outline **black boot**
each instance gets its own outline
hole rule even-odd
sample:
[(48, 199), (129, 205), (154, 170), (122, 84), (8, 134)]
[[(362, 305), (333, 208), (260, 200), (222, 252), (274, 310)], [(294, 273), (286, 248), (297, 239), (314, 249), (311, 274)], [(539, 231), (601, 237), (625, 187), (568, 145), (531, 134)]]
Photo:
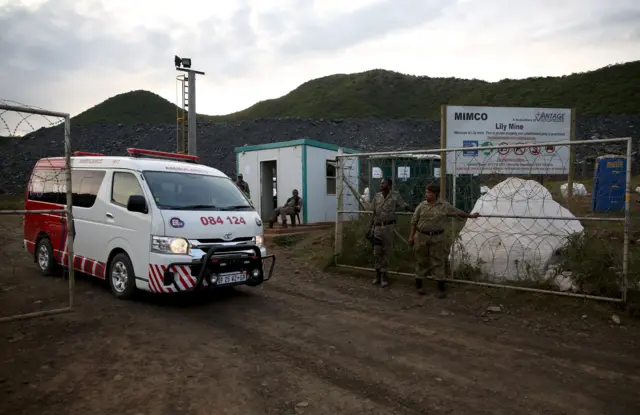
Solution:
[(384, 288), (388, 287), (389, 285), (387, 272), (383, 272), (381, 276), (381, 287)]
[(425, 293), (423, 287), (423, 279), (421, 278), (416, 278), (415, 280), (415, 284), (417, 292), (420, 295), (424, 295)]
[(377, 285), (381, 283), (381, 273), (379, 269), (376, 269), (376, 277), (373, 279), (372, 284), (373, 285)]
[(437, 288), (436, 297), (439, 298), (445, 298), (446, 296), (446, 290), (445, 281), (437, 281)]

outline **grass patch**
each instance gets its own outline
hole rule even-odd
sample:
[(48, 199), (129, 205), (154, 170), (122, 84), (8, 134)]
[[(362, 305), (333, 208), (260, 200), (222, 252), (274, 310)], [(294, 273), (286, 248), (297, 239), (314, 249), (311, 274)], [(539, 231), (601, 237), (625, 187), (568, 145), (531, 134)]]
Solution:
[[(629, 290), (627, 304), (597, 301), (572, 297), (566, 297), (511, 289), (480, 286), (461, 283), (450, 283), (455, 287), (456, 297), (459, 301), (476, 306), (480, 311), (484, 311), (487, 305), (499, 305), (523, 315), (532, 317), (536, 314), (541, 313), (549, 315), (576, 316), (584, 316), (606, 320), (610, 320), (612, 313), (636, 319), (640, 318), (640, 290)], [(323, 253), (324, 263), (317, 261), (318, 266), (322, 269), (332, 269), (340, 274), (363, 278), (371, 278), (371, 272), (335, 267), (334, 263), (333, 246), (325, 248)], [(463, 280), (482, 281), (476, 269), (463, 270), (456, 273), (456, 278)], [(391, 274), (390, 278), (393, 282), (405, 286), (408, 290), (413, 290), (413, 278), (409, 276)], [(412, 273), (411, 267), (407, 263), (397, 264), (401, 257), (395, 254), (393, 271)], [(518, 286), (543, 289), (552, 289), (553, 287), (546, 283), (531, 282), (520, 282)], [(358, 256), (361, 261), (359, 266), (371, 267), (373, 257), (366, 254)], [(338, 263), (345, 264), (346, 260), (354, 258), (353, 253), (341, 256)], [(402, 249), (401, 253), (406, 259), (410, 256)], [(432, 282), (427, 282), (428, 290), (432, 286)]]
[(0, 209), (5, 210), (20, 210), (24, 209), (24, 195), (11, 195), (9, 196), (0, 196)]
[(298, 244), (304, 240), (305, 240), (307, 235), (303, 234), (293, 235), (275, 236), (272, 240), (274, 244), (280, 247), (291, 247)]
[(334, 236), (333, 231), (318, 231), (312, 233), (299, 235), (279, 236), (273, 238), (273, 244), (286, 252), (287, 258), (294, 258), (305, 262), (325, 271), (334, 265), (333, 257), (334, 243)]

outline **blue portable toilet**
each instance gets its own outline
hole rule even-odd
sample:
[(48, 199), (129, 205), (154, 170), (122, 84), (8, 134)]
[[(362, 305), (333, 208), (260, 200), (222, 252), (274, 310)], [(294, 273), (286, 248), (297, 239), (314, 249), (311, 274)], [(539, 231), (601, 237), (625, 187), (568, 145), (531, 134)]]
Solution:
[(594, 173), (593, 188), (591, 206), (592, 212), (622, 212), (625, 208), (626, 178), (626, 157), (614, 155), (605, 155), (597, 158)]

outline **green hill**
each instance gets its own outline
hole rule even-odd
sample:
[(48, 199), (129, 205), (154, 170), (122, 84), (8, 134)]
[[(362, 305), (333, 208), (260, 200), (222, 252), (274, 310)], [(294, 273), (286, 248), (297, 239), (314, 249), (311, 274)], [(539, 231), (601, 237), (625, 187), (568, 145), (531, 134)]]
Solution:
[[(154, 93), (143, 90), (137, 90), (114, 96), (72, 118), (72, 123), (77, 125), (98, 124), (109, 124), (154, 123), (175, 123), (177, 116), (177, 106), (164, 98)], [(209, 117), (209, 116), (198, 114), (198, 118)]]
[[(592, 71), (559, 77), (542, 77), (513, 80), (506, 79), (498, 82), (406, 75), (395, 72), (378, 69), (360, 73), (332, 75), (308, 81), (289, 93), (279, 98), (262, 101), (242, 111), (231, 114), (218, 116), (199, 116), (217, 120), (242, 120), (260, 118), (303, 117), (334, 119), (368, 117), (387, 118), (439, 118), (441, 104), (463, 105), (528, 106), (577, 108), (578, 114), (640, 114), (640, 60), (622, 64), (612, 65)], [(152, 123), (174, 123), (176, 118), (176, 105), (149, 91), (133, 91), (115, 96), (80, 114), (73, 119), (74, 124), (147, 122)]]
[(283, 97), (260, 102), (242, 111), (220, 117), (230, 119), (250, 119), (262, 117), (294, 117), (335, 118), (375, 117), (384, 118), (439, 118), (442, 104), (461, 105), (526, 106), (577, 108), (578, 114), (640, 114), (640, 60), (627, 63), (609, 66), (592, 71), (559, 77), (542, 77), (492, 82), (451, 78), (434, 78), (423, 76), (412, 76), (378, 69), (360, 73), (333, 75), (306, 82)]
[(138, 90), (116, 95), (85, 111), (72, 118), (72, 123), (85, 125), (97, 123), (108, 124), (145, 122), (154, 123), (176, 123), (176, 106), (167, 100), (156, 94), (148, 91)]

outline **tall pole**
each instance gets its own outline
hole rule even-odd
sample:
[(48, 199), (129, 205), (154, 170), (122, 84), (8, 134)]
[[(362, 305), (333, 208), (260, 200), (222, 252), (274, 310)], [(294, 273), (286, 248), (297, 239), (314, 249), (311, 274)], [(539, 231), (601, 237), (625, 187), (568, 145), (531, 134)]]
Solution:
[[(202, 75), (206, 74), (201, 71), (197, 71), (190, 68), (190, 59), (181, 59), (176, 56), (175, 58), (176, 70), (186, 72), (188, 84), (187, 90), (188, 100), (187, 104), (188, 106), (188, 111), (187, 115), (188, 119), (188, 125), (187, 138), (188, 142), (186, 152), (190, 155), (197, 155), (197, 137), (196, 132), (197, 128), (196, 97), (196, 74)], [(188, 68), (183, 67), (179, 67), (180, 64), (184, 66), (187, 60), (189, 61)]]
[(190, 155), (197, 155), (196, 118), (196, 75), (195, 71), (189, 71), (188, 74), (188, 130), (188, 146), (187, 153)]

